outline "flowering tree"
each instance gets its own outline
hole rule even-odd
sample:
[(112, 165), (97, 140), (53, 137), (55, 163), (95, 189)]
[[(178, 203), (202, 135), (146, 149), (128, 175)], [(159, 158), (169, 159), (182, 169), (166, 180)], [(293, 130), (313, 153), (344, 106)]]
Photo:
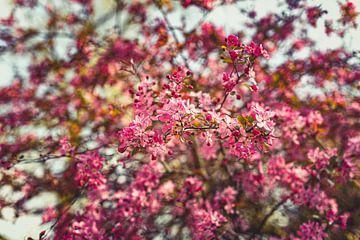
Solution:
[[(346, 37), (349, 31), (357, 28), (356, 18), (359, 14), (353, 2), (338, 2), (339, 19), (329, 15), (326, 9), (304, 0), (278, 1), (279, 9), (262, 17), (248, 7), (251, 1), (222, 1), (200, 0), (168, 1), (113, 1), (109, 12), (98, 16), (96, 6), (91, 0), (45, 1), (32, 0), (14, 0), (10, 16), (2, 19), (0, 28), (1, 56), (16, 59), (30, 59), (24, 70), (16, 63), (12, 83), (0, 89), (0, 179), (2, 188), (9, 188), (10, 194), (0, 195), (0, 209), (13, 208), (17, 216), (36, 214), (43, 216), (44, 230), (38, 234), (38, 239), (210, 239), (299, 239), (304, 240), (337, 239), (359, 239), (360, 223), (359, 159), (360, 151), (359, 56), (343, 47), (322, 52), (308, 33), (311, 29), (323, 27), (328, 36)], [(247, 21), (227, 35), (222, 27), (207, 21), (208, 14), (224, 5), (233, 5)], [(51, 192), (57, 195), (57, 203), (39, 209), (29, 208), (26, 204), (44, 192)], [(186, 21), (188, 9), (198, 9), (201, 13), (197, 22)], [(42, 13), (42, 23), (35, 23), (22, 17), (27, 13)], [(170, 15), (175, 9), (184, 15), (176, 23)]]

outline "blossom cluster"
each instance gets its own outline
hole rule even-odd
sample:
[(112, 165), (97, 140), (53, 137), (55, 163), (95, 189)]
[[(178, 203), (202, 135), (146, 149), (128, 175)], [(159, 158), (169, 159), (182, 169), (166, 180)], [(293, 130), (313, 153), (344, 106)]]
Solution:
[[(15, 0), (9, 15), (0, 20), (0, 54), (10, 62), (24, 58), (25, 65), (14, 63), (13, 81), (0, 89), (0, 213), (13, 212), (14, 219), (29, 214), (41, 217), (41, 231), (27, 239), (105, 239), (246, 239), (293, 240), (357, 239), (355, 233), (359, 227), (359, 166), (360, 153), (358, 80), (360, 75), (357, 53), (341, 47), (325, 51), (318, 47), (319, 41), (311, 36), (309, 29), (318, 28), (325, 19), (325, 32), (330, 38), (333, 32), (346, 39), (356, 25), (358, 14), (355, 4), (349, 1), (339, 3), (339, 19), (328, 16), (326, 6), (316, 6), (306, 0), (279, 0), (279, 11), (270, 11), (262, 16), (245, 1), (239, 2), (229, 0), (139, 1), (113, 1), (110, 11), (102, 16), (95, 1), (87, 0), (57, 1)], [(223, 25), (209, 16), (223, 4), (240, 10), (245, 22), (237, 26)], [(21, 15), (24, 11), (30, 15), (38, 11), (46, 16), (40, 27), (33, 20), (24, 24)], [(54, 194), (56, 202), (43, 201), (42, 207), (31, 207), (33, 202), (44, 194)], [(187, 15), (195, 9), (202, 15), (197, 21)], [(173, 16), (182, 15), (175, 24)]]

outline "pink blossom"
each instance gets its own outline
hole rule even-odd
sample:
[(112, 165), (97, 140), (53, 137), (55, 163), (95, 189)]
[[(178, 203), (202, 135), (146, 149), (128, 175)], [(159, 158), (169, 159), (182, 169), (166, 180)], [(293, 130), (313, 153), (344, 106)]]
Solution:
[(300, 227), (298, 232), (298, 236), (299, 234), (301, 240), (321, 240), (325, 239), (328, 235), (324, 232), (325, 228), (323, 226), (316, 222), (308, 221), (307, 223), (303, 223)]
[(227, 38), (227, 42), (228, 46), (238, 46), (240, 44), (239, 39), (237, 36), (233, 35), (229, 35)]
[(55, 209), (51, 207), (51, 208), (46, 209), (43, 214), (42, 217), (42, 223), (47, 223), (55, 219), (57, 215), (57, 213)]
[(101, 172), (105, 159), (100, 156), (99, 152), (95, 151), (93, 152), (89, 152), (89, 153), (78, 156), (77, 171), (75, 178), (75, 179), (81, 187), (86, 186), (90, 188), (91, 189), (96, 189), (100, 186), (106, 183), (106, 179), (104, 176)]

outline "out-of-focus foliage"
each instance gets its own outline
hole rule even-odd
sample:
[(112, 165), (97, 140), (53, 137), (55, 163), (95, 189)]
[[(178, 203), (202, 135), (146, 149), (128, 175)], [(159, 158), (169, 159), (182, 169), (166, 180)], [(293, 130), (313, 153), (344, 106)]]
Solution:
[[(309, 31), (322, 27), (327, 35), (346, 38), (348, 32), (358, 28), (356, 21), (359, 14), (355, 4), (349, 1), (338, 3), (339, 18), (328, 15), (327, 10), (306, 0), (278, 1), (278, 9), (262, 17), (248, 7), (251, 1), (170, 0), (138, 1), (103, 1), (108, 11), (99, 11), (102, 3), (87, 0), (46, 1), (34, 0), (13, 0), (10, 15), (0, 20), (0, 53), (2, 58), (26, 61), (26, 66), (15, 63), (12, 83), (0, 89), (0, 172), (1, 190), (10, 194), (0, 194), (0, 209), (12, 208), (16, 217), (31, 214), (42, 215), (43, 224), (52, 223), (39, 234), (38, 239), (181, 239), (360, 239), (360, 190), (359, 167), (360, 148), (359, 53), (349, 51), (344, 47), (323, 51), (317, 47), (322, 40), (309, 38)], [(247, 21), (227, 36), (222, 26), (206, 21), (207, 14), (225, 5), (235, 7)], [(57, 201), (53, 205), (39, 208), (29, 207), (29, 202), (45, 192), (55, 194)], [(195, 8), (202, 14), (196, 22), (189, 22), (186, 9)], [(183, 15), (178, 22), (169, 16), (175, 10)], [(319, 26), (323, 19), (326, 25)]]

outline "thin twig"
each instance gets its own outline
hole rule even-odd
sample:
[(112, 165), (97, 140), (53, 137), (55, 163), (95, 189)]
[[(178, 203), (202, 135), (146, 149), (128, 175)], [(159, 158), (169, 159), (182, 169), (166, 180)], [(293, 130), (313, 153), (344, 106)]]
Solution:
[(261, 234), (261, 232), (266, 224), (268, 220), (274, 213), (276, 211), (284, 204), (288, 201), (290, 197), (294, 195), (294, 193), (289, 196), (285, 197), (283, 200), (278, 203), (272, 208), (268, 214), (266, 214), (260, 223), (259, 227), (254, 231), (248, 240), (252, 240), (258, 233)]
[[(247, 74), (244, 73), (240, 75), (240, 74), (237, 69), (236, 65), (233, 61), (233, 70), (235, 70), (237, 76), (237, 80), (234, 87), (235, 88), (237, 84), (239, 84), (242, 77), (243, 77)], [(217, 111), (220, 111), (225, 103), (230, 92), (226, 92), (222, 101), (219, 108), (218, 107)]]
[(67, 213), (70, 209), (76, 202), (81, 196), (85, 190), (86, 188), (86, 184), (80, 191), (79, 193), (75, 195), (73, 199), (71, 201), (61, 213), (61, 214), (56, 220), (50, 227), (46, 232), (44, 236), (43, 235), (43, 239), (52, 231), (53, 231), (56, 226), (60, 221), (62, 217), (63, 217), (65, 213)]
[[(176, 44), (178, 48), (181, 44), (179, 38), (177, 36), (175, 31), (173, 30), (175, 29), (172, 25), (168, 17), (166, 12), (162, 8), (156, 1), (153, 1), (157, 7), (160, 11), (163, 16), (166, 23), (167, 27), (168, 28), (176, 43)], [(179, 53), (179, 55), (182, 59), (187, 69), (191, 70), (189, 64), (188, 66), (187, 60), (183, 54), (182, 53), (180, 48)]]

